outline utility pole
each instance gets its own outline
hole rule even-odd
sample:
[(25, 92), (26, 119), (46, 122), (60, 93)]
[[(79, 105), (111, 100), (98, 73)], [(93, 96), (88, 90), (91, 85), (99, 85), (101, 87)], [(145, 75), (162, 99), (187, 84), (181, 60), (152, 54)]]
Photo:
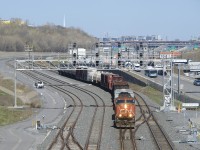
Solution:
[[(17, 74), (16, 69), (17, 71), (17, 64), (16, 66), (17, 61), (16, 63), (16, 59), (15, 57), (14, 64), (14, 77), (15, 81), (14, 82), (14, 104), (13, 108), (23, 108), (23, 106), (17, 106), (17, 87), (16, 82), (17, 78)], [(11, 108), (12, 108), (12, 107), (11, 106)]]
[[(162, 111), (175, 111), (174, 100), (173, 95), (174, 97), (173, 78), (173, 65), (172, 58), (170, 59), (164, 59), (162, 60), (163, 66), (163, 98), (164, 102), (162, 107), (159, 109)], [(168, 70), (168, 72), (166, 76), (164, 75), (166, 70)]]
[(16, 87), (16, 58), (14, 62), (15, 63), (14, 66), (15, 67), (14, 70), (15, 79), (14, 88), (14, 98), (15, 96), (14, 101), (14, 108), (17, 108), (17, 100)]
[(178, 94), (180, 94), (180, 65), (178, 65)]

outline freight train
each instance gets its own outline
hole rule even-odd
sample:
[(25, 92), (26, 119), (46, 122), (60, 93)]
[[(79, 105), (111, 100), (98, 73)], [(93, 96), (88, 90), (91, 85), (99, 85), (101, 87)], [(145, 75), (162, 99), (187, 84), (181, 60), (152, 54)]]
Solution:
[(60, 70), (58, 71), (60, 75), (66, 76), (72, 78), (82, 81), (91, 83), (99, 86), (104, 89), (108, 90), (112, 94), (113, 98), (113, 107), (115, 111), (114, 118), (114, 126), (117, 127), (123, 127), (130, 126), (130, 124), (133, 128), (135, 124), (135, 107), (136, 99), (133, 92), (129, 87), (128, 83), (124, 79), (123, 77), (113, 73), (107, 72), (99, 71), (95, 68), (90, 68), (83, 66), (81, 67), (77, 67), (76, 70)]

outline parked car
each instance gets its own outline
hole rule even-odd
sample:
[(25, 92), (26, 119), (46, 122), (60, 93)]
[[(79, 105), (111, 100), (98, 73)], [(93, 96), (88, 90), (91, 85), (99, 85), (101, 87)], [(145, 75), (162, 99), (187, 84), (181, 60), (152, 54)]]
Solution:
[(35, 82), (35, 87), (38, 88), (44, 88), (44, 83), (41, 81), (37, 81), (39, 82)]
[(200, 86), (200, 79), (195, 79), (193, 83), (194, 85), (199, 86)]
[[(163, 70), (158, 70), (158, 75), (163, 75)], [(165, 77), (167, 74), (167, 72), (165, 70), (164, 73)]]
[(153, 77), (156, 78), (158, 74), (157, 75), (157, 70), (151, 66), (147, 66), (147, 68), (146, 68), (144, 73), (145, 73), (146, 76), (153, 78)]
[(137, 64), (133, 64), (133, 70), (138, 71), (136, 72), (140, 72), (141, 71), (140, 64), (136, 63)]

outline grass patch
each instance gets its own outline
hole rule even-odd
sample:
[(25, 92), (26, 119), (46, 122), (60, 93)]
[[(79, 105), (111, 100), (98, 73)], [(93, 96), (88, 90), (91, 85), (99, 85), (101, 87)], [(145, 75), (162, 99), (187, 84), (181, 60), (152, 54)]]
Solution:
[(30, 104), (29, 104), (31, 108), (41, 108), (42, 104), (40, 100), (38, 99), (33, 100)]
[[(1, 91), (0, 89), (0, 126), (11, 124), (25, 119), (31, 116), (32, 114), (31, 108), (40, 108), (42, 104), (38, 97), (34, 97), (31, 101), (24, 105), (28, 105), (31, 107), (24, 109), (20, 109), (8, 108), (8, 106), (14, 106), (14, 81), (10, 79), (6, 79), (1, 76), (3, 75), (0, 75), (0, 86), (4, 87), (5, 88), (9, 90), (5, 91)], [(31, 91), (31, 89), (25, 85), (18, 83), (17, 84), (17, 96), (22, 96), (22, 97)], [(17, 105), (19, 106), (23, 106), (24, 104), (22, 100), (18, 98), (17, 99)]]
[(163, 98), (162, 92), (159, 91), (154, 89), (155, 88), (153, 88), (149, 86), (143, 87), (136, 84), (129, 83), (130, 88), (135, 91), (140, 92), (149, 97), (150, 99), (158, 104), (161, 104), (161, 102)]
[[(0, 81), (0, 85), (5, 88), (11, 90), (9, 91), (14, 91), (14, 81), (10, 79), (2, 79), (1, 77)], [(19, 94), (22, 93), (26, 92), (30, 92), (30, 89), (25, 85), (18, 83), (17, 83), (16, 87), (17, 91)]]
[(0, 96), (3, 96), (7, 94), (2, 91), (0, 91)]
[(145, 88), (147, 87), (143, 87), (137, 84), (134, 84), (129, 82), (129, 86), (131, 89), (139, 92), (140, 91), (144, 88)]
[(134, 73), (134, 74), (129, 72), (125, 72), (131, 76), (133, 76), (137, 79), (144, 82), (145, 83), (149, 82), (147, 80), (147, 79), (144, 78), (139, 75), (138, 75)]
[[(0, 106), (14, 106), (14, 96), (12, 96), (0, 90)], [(17, 99), (17, 105), (23, 105), (23, 102), (19, 99)]]
[(152, 100), (158, 104), (160, 105), (163, 100), (163, 93), (154, 89), (154, 88), (148, 86), (142, 91), (141, 92), (145, 95), (146, 95)]
[[(147, 86), (143, 87), (136, 84), (129, 83), (129, 86), (132, 90), (143, 93), (145, 95), (154, 102), (158, 104), (159, 105), (163, 105), (163, 93), (149, 86)], [(176, 108), (177, 106), (177, 109), (179, 105), (183, 103), (182, 102), (178, 100), (174, 100), (174, 104)]]
[(14, 82), (10, 79), (2, 79), (1, 78), (0, 83), (1, 86), (6, 88), (12, 91), (14, 91)]
[(0, 126), (2, 126), (14, 123), (25, 119), (31, 116), (32, 114), (32, 110), (30, 109), (25, 109), (17, 110), (19, 109), (8, 108), (0, 106)]

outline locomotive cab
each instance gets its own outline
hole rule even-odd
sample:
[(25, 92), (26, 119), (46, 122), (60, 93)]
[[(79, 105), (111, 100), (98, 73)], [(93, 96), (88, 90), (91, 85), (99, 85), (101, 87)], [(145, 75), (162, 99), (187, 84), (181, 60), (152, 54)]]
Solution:
[(115, 97), (114, 101), (115, 105), (115, 122), (114, 122), (116, 127), (124, 127), (129, 126), (133, 127), (135, 122), (135, 98), (132, 90), (128, 89), (119, 89), (115, 91)]

